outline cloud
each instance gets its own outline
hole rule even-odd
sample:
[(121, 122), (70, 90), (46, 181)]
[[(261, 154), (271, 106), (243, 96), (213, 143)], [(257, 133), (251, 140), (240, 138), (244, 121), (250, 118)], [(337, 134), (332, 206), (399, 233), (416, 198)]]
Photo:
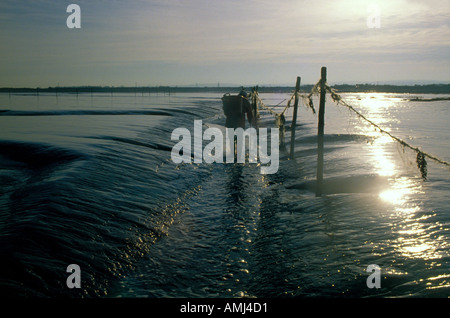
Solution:
[[(349, 67), (372, 69), (382, 72), (394, 68), (406, 78), (410, 78), (410, 63), (422, 63), (435, 70), (432, 63), (441, 64), (441, 74), (449, 74), (448, 58), (450, 35), (449, 27), (450, 9), (449, 4), (435, 1), (425, 2), (410, 0), (389, 1), (385, 0), (362, 1), (358, 0), (335, 1), (313, 0), (258, 1), (254, 0), (230, 1), (207, 0), (110, 1), (77, 1), (82, 10), (82, 29), (70, 31), (65, 25), (67, 3), (50, 1), (7, 1), (0, 2), (0, 20), (4, 31), (0, 35), (2, 46), (0, 53), (0, 86), (12, 81), (23, 82), (37, 77), (44, 69), (53, 82), (69, 73), (79, 81), (98, 81), (107, 78), (118, 83), (123, 76), (148, 81), (144, 74), (151, 72), (175, 80), (198, 76), (205, 80), (208, 74), (216, 81), (221, 75), (245, 70), (247, 78), (253, 76), (256, 82), (262, 76), (272, 76), (279, 69), (283, 77), (296, 65), (303, 68), (332, 65), (342, 69)], [(366, 23), (370, 3), (379, 4), (381, 16), (381, 29), (368, 29)], [(267, 70), (258, 70), (257, 66)], [(434, 76), (430, 73), (422, 76)]]

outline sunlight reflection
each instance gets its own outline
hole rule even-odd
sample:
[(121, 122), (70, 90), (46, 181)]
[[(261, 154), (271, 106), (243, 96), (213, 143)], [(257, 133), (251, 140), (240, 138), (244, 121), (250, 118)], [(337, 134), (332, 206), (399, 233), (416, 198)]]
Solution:
[(434, 259), (438, 259), (442, 257), (437, 251), (437, 244), (435, 244), (431, 241), (426, 242), (427, 238), (426, 237), (418, 239), (412, 238), (408, 240), (403, 241), (401, 245), (399, 246), (402, 256), (409, 258), (415, 258), (427, 260)]
[(433, 239), (430, 234), (430, 228), (432, 224), (426, 222), (427, 217), (418, 217), (417, 213), (421, 211), (420, 201), (416, 198), (422, 192), (420, 182), (414, 179), (406, 177), (396, 178), (390, 189), (381, 192), (379, 196), (382, 200), (393, 205), (393, 213), (392, 218), (396, 220), (393, 226), (395, 232), (399, 235), (397, 239), (391, 243), (403, 257), (412, 258), (424, 259), (424, 260), (441, 258), (438, 248), (440, 243), (438, 239)]
[(374, 93), (372, 94), (367, 94), (366, 98), (362, 99), (362, 104), (367, 108), (369, 108), (371, 112), (385, 111), (385, 108), (389, 107), (391, 103), (390, 102), (385, 100), (384, 98), (384, 94), (380, 93)]
[(380, 176), (393, 176), (396, 172), (396, 167), (394, 162), (388, 158), (386, 151), (384, 150), (386, 144), (393, 141), (387, 136), (384, 136), (376, 139), (372, 148), (372, 154), (374, 157), (374, 163), (376, 171)]
[[(402, 174), (406, 171), (398, 162), (392, 149), (394, 141), (388, 136), (379, 132), (371, 126), (360, 123), (355, 127), (365, 136), (373, 138), (370, 143), (368, 156), (374, 172), (381, 176), (389, 178), (389, 186), (381, 190), (378, 195), (381, 201), (392, 206), (392, 212), (389, 216), (392, 220), (392, 229), (397, 237), (389, 243), (397, 252), (402, 257), (417, 259), (437, 259), (443, 257), (440, 248), (441, 240), (432, 237), (430, 230), (434, 225), (419, 216), (422, 206), (420, 195), (423, 191), (421, 179), (417, 179), (413, 176)], [(389, 124), (393, 122), (389, 115), (389, 107), (394, 104), (382, 94), (368, 94), (366, 98), (362, 98), (360, 107), (365, 110), (366, 116), (389, 132)]]
[(404, 203), (405, 202), (404, 195), (407, 192), (403, 189), (399, 189), (401, 190), (395, 189), (391, 189), (384, 191), (379, 194), (379, 197), (385, 201), (391, 203), (395, 205), (400, 205)]
[(397, 210), (405, 212), (408, 211), (413, 212), (417, 211), (417, 207), (410, 207), (406, 208), (402, 207), (407, 201), (410, 195), (420, 192), (417, 184), (411, 179), (407, 177), (395, 178), (395, 182), (391, 188), (381, 192), (379, 196), (381, 199), (394, 205), (399, 206)]
[[(395, 163), (389, 156), (389, 154), (386, 150), (386, 145), (394, 142), (392, 138), (376, 129), (372, 126), (368, 125), (365, 123), (356, 124), (356, 128), (365, 136), (372, 138), (370, 142), (371, 145), (370, 150), (371, 150), (370, 157), (372, 163), (374, 164), (376, 173), (382, 176), (392, 176), (397, 172), (396, 169)], [(376, 122), (383, 121), (383, 122), (388, 121), (386, 118), (386, 110), (380, 112), (380, 108), (386, 108), (390, 104), (383, 101), (369, 99), (369, 104), (365, 99), (363, 102), (364, 107), (369, 110), (370, 115), (367, 115), (373, 120), (375, 116), (377, 118)], [(389, 131), (388, 126), (383, 128)]]
[(404, 257), (411, 258), (425, 259), (424, 260), (441, 258), (442, 256), (438, 250), (440, 242), (437, 238), (431, 238), (430, 229), (433, 225), (425, 221), (427, 217), (418, 217), (417, 213), (421, 211), (420, 201), (416, 198), (421, 192), (421, 187), (419, 182), (407, 177), (403, 177), (395, 180), (392, 188), (381, 192), (379, 196), (382, 200), (393, 205), (394, 213), (391, 217), (396, 221), (393, 225), (393, 230), (398, 234), (398, 238), (390, 244)]

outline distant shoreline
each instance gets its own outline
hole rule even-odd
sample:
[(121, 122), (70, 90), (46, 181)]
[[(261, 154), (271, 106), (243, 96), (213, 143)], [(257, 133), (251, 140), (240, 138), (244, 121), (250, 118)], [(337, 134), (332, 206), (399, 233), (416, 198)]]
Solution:
[[(16, 94), (21, 93), (37, 94), (42, 93), (51, 93), (55, 94), (62, 93), (71, 93), (75, 94), (90, 93), (107, 93), (111, 94), (118, 93), (147, 94), (170, 94), (196, 92), (225, 93), (229, 93), (238, 92), (242, 88), (237, 86), (229, 87), (209, 87), (211, 86), (199, 87), (165, 86), (127, 87), (122, 86), (118, 87), (108, 86), (74, 86), (72, 87), (63, 87), (31, 88), (24, 87), (22, 88), (12, 88), (6, 87), (0, 88), (0, 93)], [(386, 85), (364, 84), (351, 85), (349, 84), (338, 84), (331, 87), (342, 93), (348, 92), (349, 93), (401, 93), (424, 94), (450, 94), (450, 84), (405, 85)], [(257, 90), (261, 93), (289, 93), (293, 91), (294, 87), (280, 86), (260, 86)], [(310, 92), (313, 86), (309, 84), (301, 86), (301, 91), (306, 92)], [(251, 91), (252, 87), (246, 87), (246, 91)]]

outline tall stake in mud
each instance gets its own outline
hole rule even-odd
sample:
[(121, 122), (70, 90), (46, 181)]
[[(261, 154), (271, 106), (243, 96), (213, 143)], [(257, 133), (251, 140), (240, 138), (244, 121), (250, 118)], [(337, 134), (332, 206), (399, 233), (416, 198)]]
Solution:
[(253, 115), (255, 123), (256, 123), (256, 118), (258, 118), (258, 113), (257, 100), (256, 96), (258, 92), (258, 88), (256, 85), (252, 90), (252, 107)]
[(316, 193), (316, 197), (320, 197), (322, 195), (323, 179), (323, 154), (324, 150), (323, 146), (324, 132), (324, 125), (325, 103), (326, 92), (325, 88), (327, 73), (326, 67), (322, 67), (321, 70), (320, 93), (319, 117), (318, 120), (318, 147), (317, 170), (317, 176)]
[(292, 123), (291, 128), (291, 134), (290, 153), (290, 159), (294, 159), (294, 153), (295, 135), (296, 123), (297, 119), (298, 105), (298, 94), (300, 87), (301, 77), (297, 77), (296, 83), (295, 94), (294, 110)]

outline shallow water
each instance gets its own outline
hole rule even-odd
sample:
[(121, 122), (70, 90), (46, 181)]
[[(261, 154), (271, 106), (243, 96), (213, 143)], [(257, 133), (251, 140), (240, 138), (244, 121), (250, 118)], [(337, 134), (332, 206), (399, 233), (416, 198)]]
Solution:
[[(326, 105), (324, 195), (315, 198), (317, 117), (301, 105), (299, 111), (294, 160), (288, 160), (282, 151), (277, 174), (261, 175), (258, 164), (173, 164), (170, 155), (173, 144), (171, 133), (177, 127), (193, 128), (193, 121), (201, 119), (205, 125), (223, 125), (220, 94), (191, 93), (171, 95), (97, 94), (65, 95), (0, 95), (0, 234), (2, 258), (0, 280), (2, 294), (36, 296), (175, 297), (408, 297), (448, 297), (450, 288), (449, 245), (450, 170), (428, 159), (428, 179), (423, 179), (415, 163), (415, 154), (375, 130), (344, 108), (328, 100)], [(450, 161), (448, 142), (449, 101), (409, 102), (409, 94), (344, 94), (346, 101), (392, 134), (446, 161)], [(68, 289), (66, 267), (74, 263), (80, 265), (82, 289)], [(375, 263), (381, 267), (381, 289), (368, 289), (366, 267)], [(260, 94), (267, 105), (276, 105), (289, 96), (285, 94)], [(261, 111), (261, 126), (274, 127), (273, 115)], [(287, 142), (292, 112), (290, 108), (287, 112)], [(284, 104), (274, 108), (280, 112)]]

